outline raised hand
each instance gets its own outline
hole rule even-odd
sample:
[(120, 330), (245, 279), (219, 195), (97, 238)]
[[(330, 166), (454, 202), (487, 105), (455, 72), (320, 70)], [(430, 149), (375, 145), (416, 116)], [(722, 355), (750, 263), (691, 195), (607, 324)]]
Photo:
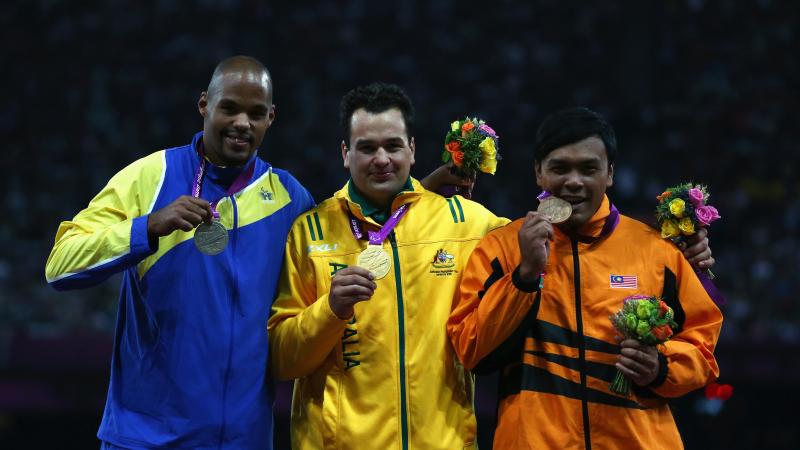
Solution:
[[(460, 176), (453, 171), (454, 166), (452, 161), (438, 167), (423, 179), (420, 181), (427, 191), (439, 192), (445, 196), (449, 196), (457, 194), (461, 195), (466, 198), (470, 198), (475, 184), (475, 176)], [(445, 186), (452, 186), (452, 192), (448, 192), (447, 194), (440, 192)]]
[(524, 223), (518, 233), (518, 238), (521, 255), (520, 270), (520, 276), (524, 281), (535, 282), (544, 270), (549, 256), (550, 248), (550, 242), (553, 238), (553, 226), (546, 216), (537, 212), (527, 212)]
[(708, 232), (705, 228), (699, 228), (696, 233), (686, 238), (688, 244), (682, 244), (681, 248), (686, 258), (695, 269), (709, 269), (715, 264), (715, 260), (712, 256), (712, 252), (709, 245)]
[(150, 214), (147, 221), (148, 238), (151, 244), (151, 246), (158, 237), (169, 235), (176, 230), (190, 231), (202, 222), (211, 222), (213, 215), (209, 202), (203, 199), (185, 195), (183, 195), (165, 207)]
[(328, 299), (330, 307), (336, 316), (345, 321), (354, 315), (354, 305), (359, 302), (369, 300), (373, 294), (377, 286), (373, 279), (373, 275), (367, 269), (356, 266), (351, 266), (338, 271), (334, 276), (332, 280)]

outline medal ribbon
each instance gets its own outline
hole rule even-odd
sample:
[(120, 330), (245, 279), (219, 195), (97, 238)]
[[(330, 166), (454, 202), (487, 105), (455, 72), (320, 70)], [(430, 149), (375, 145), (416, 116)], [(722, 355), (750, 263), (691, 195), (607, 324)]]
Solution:
[[(395, 210), (379, 231), (368, 231), (368, 240), (370, 245), (381, 245), (382, 243), (409, 209), (409, 204), (407, 203)], [(361, 240), (364, 238), (364, 232), (359, 221), (355, 217), (352, 213), (348, 212), (350, 219), (351, 230), (356, 239)]]
[[(224, 197), (230, 196), (244, 188), (248, 183), (254, 171), (255, 161), (253, 157), (246, 169), (242, 171), (228, 188)], [(202, 182), (206, 172), (206, 159), (204, 154), (202, 141), (198, 146), (197, 150), (200, 157), (200, 163), (193, 181), (192, 188), (192, 196), (196, 198), (200, 198)], [(216, 209), (216, 207), (221, 198), (210, 203), (210, 205), (214, 219), (218, 220), (220, 216)]]

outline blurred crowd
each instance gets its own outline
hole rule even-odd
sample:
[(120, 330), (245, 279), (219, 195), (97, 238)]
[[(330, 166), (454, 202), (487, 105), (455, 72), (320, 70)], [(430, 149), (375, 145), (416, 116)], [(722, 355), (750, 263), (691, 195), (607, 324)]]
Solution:
[(689, 179), (709, 185), (713, 203), (724, 217), (710, 229), (718, 286), (727, 298), (723, 342), (800, 343), (797, 269), (800, 265), (800, 192), (797, 112), (800, 38), (798, 9), (792, 2), (752, 1), (595, 2), (578, 5), (554, 0), (485, 2), (445, 0), (378, 2), (359, 0), (301, 3), (240, 0), (66, 2), (53, 0), (8, 3), (0, 19), (4, 95), (0, 96), (0, 118), (3, 219), (0, 223), (0, 342), (15, 334), (63, 336), (86, 331), (112, 333), (116, 313), (118, 281), (87, 290), (56, 294), (44, 281), (44, 266), (59, 222), (75, 215), (114, 173), (137, 158), (160, 149), (185, 144), (203, 125), (195, 104), (217, 61), (239, 52), (260, 58), (273, 72), (277, 117), (259, 156), (294, 173), (321, 202), (346, 180), (339, 153), (338, 99), (352, 86), (378, 80), (398, 83), (406, 89), (417, 107), (417, 165), (413, 172), (419, 178), (439, 164), (444, 135), (453, 119), (466, 115), (480, 115), (500, 133), (502, 161), (495, 176), (479, 176), (475, 197), (495, 212), (516, 218), (534, 205), (532, 143), (537, 125), (548, 113), (567, 106), (585, 105), (607, 116), (618, 133), (619, 152), (613, 199), (623, 212), (651, 223), (656, 196), (666, 187)]

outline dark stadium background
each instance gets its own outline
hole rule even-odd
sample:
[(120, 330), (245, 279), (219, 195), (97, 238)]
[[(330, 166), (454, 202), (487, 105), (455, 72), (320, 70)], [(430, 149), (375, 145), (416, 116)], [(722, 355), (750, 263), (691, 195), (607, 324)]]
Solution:
[[(44, 266), (59, 222), (73, 217), (119, 168), (160, 148), (185, 144), (202, 125), (195, 103), (217, 61), (234, 54), (246, 53), (265, 61), (274, 78), (277, 119), (259, 155), (296, 175), (320, 202), (347, 180), (339, 154), (338, 100), (349, 88), (378, 79), (398, 83), (408, 91), (418, 111), (416, 176), (421, 176), (437, 165), (449, 121), (466, 114), (483, 116), (500, 133), (502, 160), (496, 177), (480, 176), (475, 197), (499, 214), (517, 218), (534, 204), (531, 146), (535, 129), (545, 114), (566, 106), (585, 105), (607, 116), (617, 131), (620, 151), (612, 197), (622, 211), (648, 221), (661, 188), (688, 179), (710, 184), (713, 202), (724, 216), (710, 232), (720, 287), (729, 300), (717, 353), (723, 382), (735, 388), (727, 402), (707, 401), (701, 391), (672, 403), (687, 449), (800, 448), (795, 420), (800, 376), (800, 322), (797, 274), (800, 261), (800, 196), (798, 136), (800, 25), (796, 1), (724, 1), (684, 0), (602, 2), (430, 0), (402, 1), (275, 2), (248, 0), (77, 1), (35, 0), (3, 2), (0, 15), (2, 94), (0, 98), (0, 187), (0, 448), (97, 448), (96, 432), (104, 402), (117, 301), (118, 278), (88, 290), (57, 293), (44, 283)], [(490, 448), (494, 407), (492, 378), (480, 378), (478, 393), (481, 448)], [(281, 385), (277, 405), (279, 448), (286, 448), (288, 391)]]

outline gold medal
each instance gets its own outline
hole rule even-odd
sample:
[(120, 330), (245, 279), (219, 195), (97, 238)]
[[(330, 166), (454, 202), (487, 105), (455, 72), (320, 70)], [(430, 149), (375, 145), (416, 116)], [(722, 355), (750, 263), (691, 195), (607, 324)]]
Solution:
[(368, 270), (374, 275), (375, 279), (382, 279), (388, 272), (391, 266), (389, 254), (379, 245), (374, 245), (370, 244), (360, 253), (357, 259), (357, 265)]
[(569, 202), (554, 196), (550, 196), (540, 201), (537, 211), (543, 214), (553, 223), (557, 224), (566, 221), (570, 216), (572, 212), (572, 206)]

